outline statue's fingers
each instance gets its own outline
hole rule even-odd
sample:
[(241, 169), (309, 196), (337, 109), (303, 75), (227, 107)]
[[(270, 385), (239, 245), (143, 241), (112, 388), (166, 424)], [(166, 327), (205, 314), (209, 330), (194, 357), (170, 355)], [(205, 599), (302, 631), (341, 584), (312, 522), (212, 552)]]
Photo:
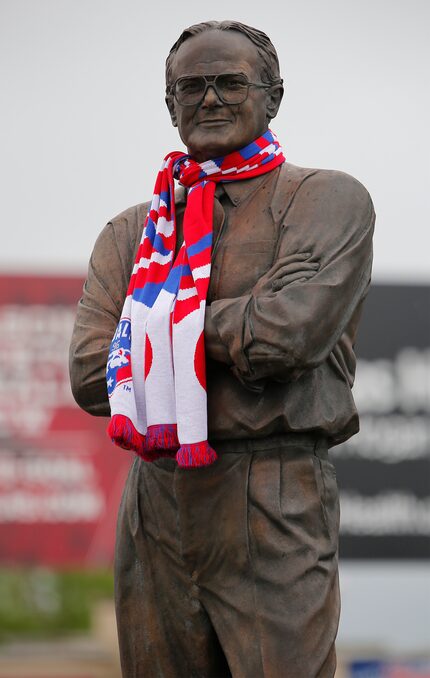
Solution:
[(271, 274), (269, 281), (273, 284), (276, 280), (280, 280), (286, 277), (293, 275), (301, 274), (306, 275), (309, 273), (313, 275), (317, 273), (319, 268), (319, 264), (315, 263), (310, 263), (303, 262), (299, 263), (289, 264), (284, 266), (275, 273)]
[(275, 291), (279, 290), (283, 287), (292, 283), (300, 280), (305, 281), (311, 278), (316, 274), (316, 270), (312, 270), (306, 271), (301, 270), (294, 273), (288, 274), (290, 275), (285, 275), (272, 282), (272, 289)]
[[(289, 263), (279, 269), (276, 274), (276, 278), (281, 278), (287, 275), (294, 274), (300, 272), (309, 272), (307, 271), (316, 272), (319, 268), (319, 264), (316, 262), (308, 262), (295, 262)], [(275, 277), (273, 273), (271, 277)]]
[(311, 253), (296, 253), (288, 255), (279, 259), (270, 270), (269, 273), (270, 276), (279, 275), (280, 270), (284, 267), (289, 265), (293, 265), (299, 263), (305, 262), (311, 257)]
[(307, 280), (311, 278), (315, 275), (315, 271), (300, 271), (298, 272), (290, 275), (284, 276), (281, 278), (282, 285), (284, 286), (292, 282), (296, 281), (300, 279)]

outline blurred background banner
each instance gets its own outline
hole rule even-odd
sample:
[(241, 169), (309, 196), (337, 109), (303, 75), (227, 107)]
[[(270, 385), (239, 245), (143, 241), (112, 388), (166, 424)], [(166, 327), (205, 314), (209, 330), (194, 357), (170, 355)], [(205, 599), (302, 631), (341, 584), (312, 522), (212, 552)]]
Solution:
[(117, 507), (131, 457), (111, 445), (106, 435), (106, 420), (90, 417), (76, 406), (70, 391), (67, 356), (77, 301), (80, 297), (83, 281), (80, 277), (22, 276), (0, 276), (0, 470), (0, 561), (3, 565), (96, 566), (110, 565), (112, 561)]
[(430, 664), (424, 661), (408, 662), (400, 662), (380, 661), (376, 660), (374, 661), (355, 661), (350, 664), (348, 669), (347, 678), (430, 678)]
[(331, 454), (336, 466), (341, 498), (341, 533), (340, 556), (344, 559), (424, 559), (430, 557), (430, 291), (429, 285), (373, 285), (366, 300), (357, 343), (358, 364), (356, 381), (353, 391), (360, 417), (360, 432), (345, 443), (331, 449)]

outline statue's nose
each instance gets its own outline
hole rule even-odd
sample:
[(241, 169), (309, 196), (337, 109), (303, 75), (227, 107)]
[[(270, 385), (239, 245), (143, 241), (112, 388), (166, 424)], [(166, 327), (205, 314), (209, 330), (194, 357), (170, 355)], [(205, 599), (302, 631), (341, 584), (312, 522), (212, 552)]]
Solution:
[(214, 86), (208, 83), (205, 94), (202, 101), (202, 106), (207, 106), (222, 105), (222, 102), (218, 95), (218, 94)]

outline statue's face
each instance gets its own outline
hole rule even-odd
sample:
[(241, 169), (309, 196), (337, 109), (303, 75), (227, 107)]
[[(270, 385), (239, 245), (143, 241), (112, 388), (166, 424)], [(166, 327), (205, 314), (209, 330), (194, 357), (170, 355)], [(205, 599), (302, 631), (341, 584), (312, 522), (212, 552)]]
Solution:
[[(267, 90), (250, 86), (247, 99), (243, 103), (231, 105), (223, 103), (218, 97), (214, 89), (209, 86), (202, 101), (197, 105), (183, 106), (172, 98), (166, 100), (169, 108), (173, 124), (178, 127), (179, 134), (190, 155), (200, 162), (212, 158), (225, 155), (248, 144), (267, 130), (269, 118), (275, 115), (267, 111), (273, 104), (273, 95)], [(240, 73), (246, 75), (250, 82), (261, 83), (261, 60), (256, 47), (245, 35), (235, 31), (210, 30), (189, 38), (180, 46), (173, 60), (171, 82), (174, 83), (180, 76), (199, 75), (213, 76), (224, 73)], [(279, 105), (281, 96), (278, 91), (277, 100), (276, 111)]]

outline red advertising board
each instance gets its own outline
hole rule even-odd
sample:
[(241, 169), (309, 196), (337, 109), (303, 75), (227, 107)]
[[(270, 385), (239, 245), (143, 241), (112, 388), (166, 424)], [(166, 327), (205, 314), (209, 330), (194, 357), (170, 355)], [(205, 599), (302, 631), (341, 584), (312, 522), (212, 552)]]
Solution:
[(106, 419), (92, 417), (78, 409), (71, 394), (68, 371), (68, 350), (77, 302), (82, 290), (82, 279), (76, 277), (18, 276), (0, 276), (0, 564), (24, 564), (58, 566), (91, 566), (108, 564), (112, 561), (116, 515), (122, 489), (131, 458), (129, 454), (112, 446), (106, 435)]

